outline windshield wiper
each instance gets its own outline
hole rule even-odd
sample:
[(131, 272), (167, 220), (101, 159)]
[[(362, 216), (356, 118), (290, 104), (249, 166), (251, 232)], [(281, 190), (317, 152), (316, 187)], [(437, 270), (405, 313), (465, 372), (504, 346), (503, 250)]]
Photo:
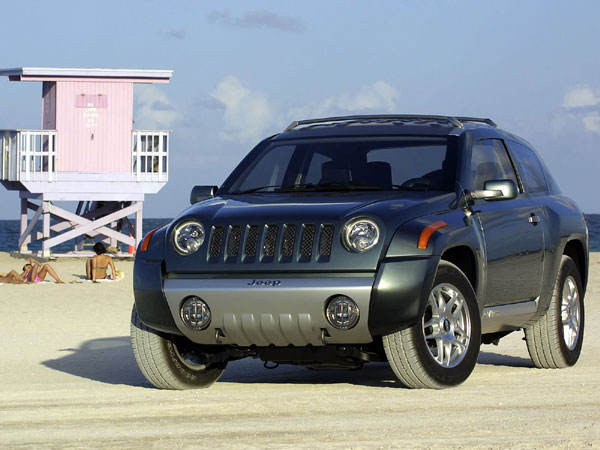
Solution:
[(429, 186), (421, 185), (410, 186), (402, 185), (393, 185), (394, 190), (415, 191), (425, 192), (431, 190)]
[(307, 192), (330, 191), (370, 190), (382, 190), (384, 187), (377, 185), (371, 185), (351, 182), (347, 183), (339, 182), (328, 182), (315, 184), (311, 183), (288, 185), (266, 185), (239, 191), (230, 192), (232, 195), (253, 193), (268, 189), (274, 189), (271, 192), (281, 193), (286, 192)]
[(284, 186), (276, 188), (276, 192), (307, 192), (330, 191), (364, 190), (382, 190), (383, 188), (377, 185), (371, 185), (356, 183), (329, 182), (325, 183), (311, 184), (313, 183)]
[(244, 190), (236, 191), (229, 192), (229, 194), (235, 195), (238, 194), (245, 194), (257, 192), (263, 190), (269, 189), (282, 188), (282, 185), (278, 184), (276, 185), (269, 185), (261, 186)]

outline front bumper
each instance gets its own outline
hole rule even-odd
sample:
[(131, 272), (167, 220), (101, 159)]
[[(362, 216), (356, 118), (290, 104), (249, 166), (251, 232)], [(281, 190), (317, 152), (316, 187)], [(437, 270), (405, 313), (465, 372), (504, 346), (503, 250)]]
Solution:
[[(263, 275), (204, 274), (179, 276), (165, 273), (161, 261), (136, 260), (134, 271), (134, 289), (136, 306), (140, 319), (148, 326), (162, 332), (184, 335), (193, 342), (205, 345), (272, 346), (321, 346), (329, 344), (366, 344), (372, 342), (374, 337), (392, 333), (413, 325), (421, 316), (432, 285), (440, 256), (422, 258), (395, 258), (381, 262), (375, 274), (294, 274), (286, 273)], [(360, 320), (351, 330), (339, 330), (330, 325), (325, 316), (325, 304), (334, 295), (350, 296), (360, 308)], [(209, 305), (213, 317), (207, 329), (199, 331), (186, 327), (180, 317), (180, 308), (185, 298), (192, 295), (200, 297)], [(262, 281), (267, 280), (280, 282), (267, 284), (252, 283), (253, 280)]]
[[(328, 278), (286, 278), (276, 279), (277, 283), (257, 285), (254, 278), (216, 279), (166, 279), (164, 285), (165, 296), (176, 325), (182, 334), (195, 343), (208, 345), (221, 344), (232, 344), (240, 346), (296, 346), (336, 344), (368, 343), (372, 341), (368, 326), (369, 301), (374, 277)], [(361, 311), (358, 324), (350, 330), (339, 330), (331, 326), (325, 318), (324, 311), (327, 300), (336, 295), (350, 296), (357, 304)], [(180, 308), (185, 298), (193, 295), (201, 297), (211, 309), (212, 319), (208, 329), (198, 331), (186, 327), (180, 317)]]

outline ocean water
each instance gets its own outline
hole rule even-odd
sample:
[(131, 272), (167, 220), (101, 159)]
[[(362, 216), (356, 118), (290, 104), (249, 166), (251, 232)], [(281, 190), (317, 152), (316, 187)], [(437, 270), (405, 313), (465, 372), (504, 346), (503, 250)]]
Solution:
[[(0, 251), (5, 252), (12, 252), (17, 250), (20, 230), (20, 222), (17, 220), (0, 220)], [(589, 243), (590, 251), (600, 251), (600, 214), (588, 214)], [(143, 233), (145, 234), (149, 231), (168, 223), (173, 219), (167, 218), (148, 218), (143, 220)], [(74, 245), (73, 241), (68, 241), (53, 248), (53, 252), (58, 253), (72, 251)], [(29, 250), (36, 251), (41, 249), (41, 242), (37, 241), (29, 245)], [(96, 242), (93, 238), (85, 242), (91, 246)], [(38, 223), (35, 229), (41, 232), (41, 223)], [(121, 250), (127, 251), (124, 245)]]
[[(18, 241), (20, 233), (20, 220), (0, 220), (0, 251), (5, 252), (12, 252), (18, 250)], [(143, 233), (145, 234), (149, 231), (168, 223), (173, 219), (167, 218), (143, 219)], [(74, 239), (53, 247), (52, 250), (55, 253), (62, 253), (74, 250)], [(28, 245), (29, 250), (36, 251), (41, 250), (41, 241), (38, 240)], [(96, 241), (92, 238), (85, 241), (84, 245), (90, 249)], [(34, 228), (35, 231), (42, 231), (41, 219)], [(126, 252), (127, 248), (123, 243), (120, 248)], [(123, 233), (128, 234), (130, 230), (124, 229)]]
[(587, 214), (588, 221), (589, 241), (589, 251), (600, 251), (600, 214)]

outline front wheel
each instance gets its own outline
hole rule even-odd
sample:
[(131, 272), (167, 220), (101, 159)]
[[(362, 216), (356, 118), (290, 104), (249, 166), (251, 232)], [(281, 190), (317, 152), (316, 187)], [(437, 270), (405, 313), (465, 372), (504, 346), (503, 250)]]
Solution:
[(210, 362), (210, 354), (204, 351), (201, 346), (192, 343), (184, 337), (161, 333), (146, 326), (140, 321), (135, 305), (132, 310), (131, 323), (131, 336), (132, 346), (136, 361), (142, 373), (149, 382), (159, 389), (181, 390), (210, 387), (221, 376), (228, 362)]
[(574, 365), (580, 356), (583, 341), (584, 317), (583, 289), (580, 274), (576, 264), (571, 258), (563, 255), (561, 261), (555, 286), (549, 308), (544, 315), (533, 325), (525, 329), (525, 335), (529, 353), (535, 366), (539, 368), (562, 368)]
[(384, 336), (383, 340), (385, 352), (392, 369), (400, 381), (409, 388), (428, 388), (439, 389), (458, 385), (468, 378), (475, 366), (479, 352), (481, 337), (481, 328), (479, 312), (475, 294), (466, 276), (458, 267), (446, 261), (441, 261), (423, 315), (413, 327)]

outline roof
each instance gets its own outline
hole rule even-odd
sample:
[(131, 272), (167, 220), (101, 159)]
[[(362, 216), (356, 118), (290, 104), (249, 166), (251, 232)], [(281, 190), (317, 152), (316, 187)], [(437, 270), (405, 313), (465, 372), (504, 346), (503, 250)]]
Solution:
[(17, 81), (54, 81), (58, 79), (117, 79), (144, 82), (168, 82), (172, 76), (173, 70), (151, 70), (129, 69), (111, 69), (89, 68), (49, 68), (23, 67), (22, 68), (0, 69), (0, 76), (8, 76), (10, 80)]
[(314, 136), (339, 135), (357, 135), (366, 134), (393, 135), (419, 135), (423, 134), (439, 136), (453, 134), (459, 134), (464, 131), (477, 128), (498, 129), (497, 125), (490, 119), (485, 118), (450, 116), (416, 115), (366, 115), (333, 117), (295, 121), (291, 123), (278, 138), (300, 137), (297, 133), (302, 133), (303, 137)]
[(484, 123), (495, 128), (499, 128), (490, 118), (464, 117), (430, 115), (407, 115), (409, 114), (395, 115), (390, 114), (388, 115), (371, 115), (343, 116), (304, 120), (292, 122), (284, 131), (290, 131), (302, 125), (309, 125), (338, 122), (359, 122), (364, 124), (370, 122), (402, 122), (402, 124), (408, 123), (422, 125), (443, 125), (461, 128), (466, 128), (464, 122), (469, 122)]

